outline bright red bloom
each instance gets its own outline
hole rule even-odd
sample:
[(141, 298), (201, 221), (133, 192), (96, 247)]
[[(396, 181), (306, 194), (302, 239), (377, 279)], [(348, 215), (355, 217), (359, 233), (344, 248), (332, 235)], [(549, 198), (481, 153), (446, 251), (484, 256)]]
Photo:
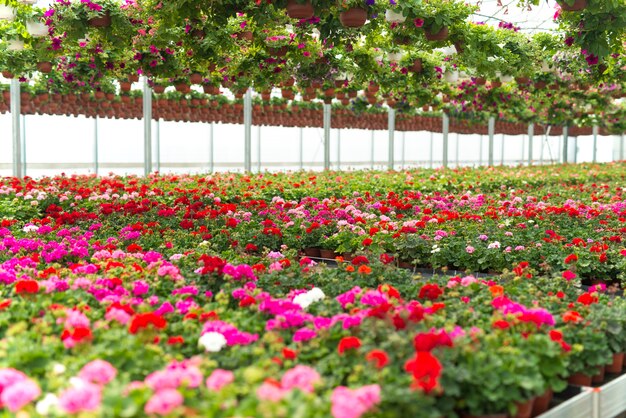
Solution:
[(292, 360), (296, 359), (297, 355), (297, 352), (286, 347), (282, 349), (282, 354), (284, 358), (288, 360)]
[(384, 253), (382, 254), (381, 254), (379, 258), (382, 263), (386, 265), (391, 263), (394, 261), (394, 257), (388, 254)]
[(131, 334), (135, 334), (142, 329), (146, 329), (150, 326), (158, 330), (162, 330), (167, 326), (167, 322), (165, 318), (152, 312), (138, 314), (133, 317), (129, 327), (129, 331)]
[(569, 281), (575, 278), (576, 278), (576, 274), (573, 272), (569, 270), (567, 270), (562, 273), (562, 276), (565, 280)]
[(364, 256), (357, 256), (352, 259), (352, 264), (356, 266), (360, 265), (369, 264), (369, 260)]
[(172, 345), (183, 344), (184, 342), (184, 337), (180, 336), (171, 336), (173, 337), (169, 337), (167, 343), (168, 345)]
[(359, 338), (352, 336), (348, 336), (350, 337), (343, 337), (340, 341), (338, 347), (338, 352), (339, 354), (343, 354), (346, 350), (353, 349), (357, 349), (361, 346), (361, 342)]
[(602, 263), (606, 263), (607, 261), (607, 257), (606, 253), (601, 253), (599, 257), (599, 262)]
[(370, 238), (366, 238), (362, 241), (362, 245), (366, 247), (371, 245), (373, 242), (374, 241)]
[(576, 323), (582, 321), (582, 316), (576, 311), (568, 311), (563, 314), (562, 318), (564, 322), (571, 322)]
[(430, 300), (434, 300), (443, 294), (443, 290), (436, 284), (426, 284), (420, 289), (419, 296), (420, 299), (424, 299), (426, 298)]
[(77, 327), (72, 330), (65, 329), (61, 335), (61, 339), (64, 340), (70, 338), (77, 343), (87, 342), (92, 340), (93, 336), (91, 329), (87, 327)]
[(419, 352), (431, 351), (433, 349), (439, 346), (445, 346), (452, 347), (453, 343), (449, 335), (443, 330), (437, 332), (432, 331), (427, 333), (423, 333), (417, 334), (414, 338), (414, 346), (416, 351)]
[(12, 300), (10, 299), (5, 299), (7, 300), (0, 301), (0, 311), (1, 311), (11, 306)]
[(25, 294), (23, 293), (33, 294), (38, 292), (39, 288), (38, 282), (34, 280), (18, 280), (15, 284), (15, 293), (18, 294)]
[(438, 379), (441, 374), (442, 368), (441, 364), (438, 359), (429, 352), (418, 352), (414, 358), (405, 363), (405, 370), (413, 375), (414, 381), (411, 387), (415, 389), (420, 389), (427, 393), (429, 393), (439, 385)]
[(585, 294), (581, 294), (576, 301), (584, 305), (588, 306), (594, 303), (598, 302), (598, 297), (593, 295), (589, 293), (583, 293)]
[(253, 296), (249, 295), (246, 295), (240, 300), (239, 305), (240, 307), (244, 307), (256, 304), (256, 300)]
[(375, 349), (368, 352), (365, 358), (368, 361), (374, 362), (376, 367), (380, 369), (384, 368), (389, 362), (389, 357), (385, 351)]
[(552, 341), (561, 341), (563, 338), (562, 332), (558, 330), (550, 330), (549, 335)]
[(399, 299), (401, 295), (400, 294), (398, 290), (391, 285), (387, 284), (380, 284), (377, 289), (379, 292), (387, 294), (390, 298), (394, 298)]
[(252, 243), (248, 243), (245, 248), (245, 251), (248, 252), (254, 252), (258, 251), (258, 247), (254, 244)]
[(493, 327), (497, 329), (503, 329), (501, 330), (507, 329), (511, 326), (510, 323), (504, 320), (498, 320), (493, 323)]
[(566, 265), (567, 264), (570, 264), (578, 261), (578, 256), (575, 254), (571, 254), (567, 256), (564, 261)]

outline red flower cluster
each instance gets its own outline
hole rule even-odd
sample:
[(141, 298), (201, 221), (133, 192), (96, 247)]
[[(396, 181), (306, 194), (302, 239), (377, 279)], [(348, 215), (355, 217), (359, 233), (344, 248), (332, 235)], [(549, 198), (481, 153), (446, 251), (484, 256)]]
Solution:
[(220, 275), (223, 273), (223, 269), (226, 264), (226, 260), (224, 260), (218, 257), (210, 256), (205, 254), (200, 256), (199, 260), (203, 267), (202, 266), (201, 274), (216, 274)]
[(414, 389), (422, 389), (425, 393), (429, 393), (433, 390), (438, 387), (439, 383), (438, 379), (442, 370), (442, 366), (438, 359), (429, 352), (426, 351), (422, 352), (417, 352), (414, 358), (405, 363), (405, 370), (413, 375), (414, 380), (411, 386)]
[(567, 344), (563, 339), (563, 335), (562, 335), (561, 331), (555, 330), (551, 330), (549, 333), (551, 340), (556, 342), (559, 343), (564, 351), (567, 352), (571, 351), (571, 345)]
[(577, 298), (577, 302), (587, 306), (598, 302), (598, 297), (587, 292), (587, 293), (582, 294)]
[(361, 347), (361, 342), (359, 338), (352, 336), (348, 336), (350, 337), (343, 337), (340, 341), (338, 345), (338, 354), (342, 354), (347, 350), (353, 349), (357, 349)]
[(72, 339), (75, 344), (83, 343), (93, 340), (93, 335), (91, 329), (87, 327), (77, 327), (71, 330), (66, 329), (62, 332), (61, 339), (64, 341), (68, 339)]
[(578, 261), (578, 256), (575, 254), (571, 254), (567, 256), (564, 261), (566, 265), (567, 264), (570, 264)]
[(39, 288), (38, 282), (34, 280), (18, 280), (15, 284), (15, 294), (33, 294), (38, 292)]
[(146, 329), (150, 326), (158, 330), (164, 329), (167, 325), (166, 319), (152, 312), (138, 314), (133, 317), (129, 327), (129, 331), (131, 334), (135, 334), (141, 330)]
[(429, 283), (424, 285), (420, 290), (419, 294), (419, 298), (422, 299), (436, 300), (440, 296), (443, 294), (443, 290), (436, 284)]
[(384, 351), (375, 349), (366, 354), (366, 360), (374, 363), (377, 369), (381, 369), (385, 367), (389, 362), (389, 355)]

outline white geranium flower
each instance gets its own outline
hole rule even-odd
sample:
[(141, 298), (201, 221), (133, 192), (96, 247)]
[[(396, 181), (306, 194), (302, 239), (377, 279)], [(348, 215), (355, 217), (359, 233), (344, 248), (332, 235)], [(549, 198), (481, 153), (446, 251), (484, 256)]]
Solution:
[(39, 415), (45, 416), (50, 414), (56, 407), (59, 401), (57, 396), (51, 393), (47, 393), (44, 398), (37, 402), (35, 407), (36, 411)]
[(227, 345), (227, 341), (225, 337), (221, 333), (213, 332), (208, 332), (200, 337), (198, 343), (205, 348), (206, 351), (211, 352), (219, 352), (223, 347)]

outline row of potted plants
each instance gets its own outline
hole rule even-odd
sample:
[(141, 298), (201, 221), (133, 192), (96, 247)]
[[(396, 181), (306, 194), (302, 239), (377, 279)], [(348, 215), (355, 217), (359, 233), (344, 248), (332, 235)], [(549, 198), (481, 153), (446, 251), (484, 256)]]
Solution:
[[(590, 267), (598, 279), (608, 277), (603, 264), (618, 263), (623, 209), (618, 164), (542, 168), (333, 173), (175, 175), (31, 178), (0, 180), (0, 289), (0, 364), (2, 412), (8, 415), (57, 416), (228, 416), (378, 417), (536, 416), (547, 410), (568, 384), (588, 386), (621, 372), (626, 344), (624, 299), (613, 296), (604, 284), (582, 289), (581, 278)], [(430, 252), (454, 262), (456, 257), (505, 259), (497, 266), (503, 274), (420, 277), (396, 266), (409, 236), (430, 241)], [(338, 257), (334, 269), (299, 253), (325, 228), (336, 228), (360, 243), (351, 259)], [(461, 234), (473, 239), (474, 252), (454, 247)], [(517, 240), (529, 249), (541, 242), (542, 250), (503, 249)], [(396, 241), (399, 246), (391, 252), (382, 243)], [(597, 259), (608, 253), (608, 262)]]

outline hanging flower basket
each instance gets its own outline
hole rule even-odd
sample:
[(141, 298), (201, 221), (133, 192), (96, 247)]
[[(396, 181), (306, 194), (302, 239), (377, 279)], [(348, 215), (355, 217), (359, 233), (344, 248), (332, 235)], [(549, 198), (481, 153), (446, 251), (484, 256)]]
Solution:
[(52, 70), (52, 63), (48, 61), (43, 61), (45, 62), (38, 62), (36, 65), (37, 70), (42, 73), (50, 73)]
[(420, 73), (423, 71), (423, 67), (422, 60), (418, 58), (419, 59), (415, 59), (415, 60), (411, 66), (409, 68), (411, 72), (416, 73)]
[(268, 52), (271, 56), (278, 57), (282, 57), (286, 56), (288, 51), (288, 47), (287, 46), (284, 46), (280, 47), (268, 47)]
[(580, 11), (585, 9), (588, 5), (588, 1), (586, 0), (575, 0), (572, 5), (570, 5), (565, 1), (567, 0), (557, 0), (557, 2), (563, 11)]
[(201, 84), (203, 80), (203, 78), (202, 74), (198, 73), (192, 73), (189, 78), (190, 83), (193, 84)]
[(101, 16), (92, 18), (88, 20), (88, 24), (93, 27), (99, 28), (103, 28), (110, 27), (112, 23), (111, 15), (107, 12)]
[(296, 0), (288, 0), (286, 10), (289, 17), (293, 19), (308, 19), (314, 16), (314, 9), (310, 1), (310, 0), (300, 3)]
[(353, 28), (357, 28), (362, 27), (365, 23), (367, 19), (367, 12), (365, 9), (358, 7), (354, 7), (342, 12), (341, 12), (339, 17), (341, 23), (344, 27)]
[(448, 27), (444, 26), (437, 32), (433, 32), (430, 30), (425, 30), (425, 36), (428, 41), (442, 41), (448, 39), (449, 35), (449, 31)]

